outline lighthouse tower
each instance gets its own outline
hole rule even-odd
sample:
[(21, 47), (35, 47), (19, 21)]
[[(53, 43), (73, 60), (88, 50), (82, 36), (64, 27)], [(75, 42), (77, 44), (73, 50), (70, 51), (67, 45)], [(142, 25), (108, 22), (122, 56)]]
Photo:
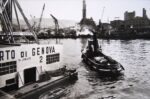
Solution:
[(92, 17), (91, 18), (87, 18), (87, 17), (86, 13), (87, 15), (86, 11), (87, 13), (86, 6), (86, 2), (87, 1), (83, 0), (83, 5), (82, 14), (82, 18), (80, 22), (80, 26), (82, 27), (95, 28), (96, 26), (96, 25)]
[(83, 15), (83, 19), (86, 19), (86, 4), (85, 0), (83, 0), (83, 12), (82, 10)]

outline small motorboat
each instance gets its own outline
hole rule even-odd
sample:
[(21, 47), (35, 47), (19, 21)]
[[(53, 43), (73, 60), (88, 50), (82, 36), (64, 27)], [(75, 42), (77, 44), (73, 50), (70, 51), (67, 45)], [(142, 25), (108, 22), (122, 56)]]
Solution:
[(97, 71), (102, 74), (107, 75), (118, 74), (122, 74), (122, 72), (124, 69), (124, 68), (120, 63), (113, 59), (109, 56), (104, 55), (98, 44), (97, 35), (96, 37), (96, 32), (91, 31), (93, 32), (93, 40), (88, 41), (88, 45), (87, 48), (81, 51), (82, 52), (82, 56), (81, 56), (84, 62), (91, 68), (96, 71)]

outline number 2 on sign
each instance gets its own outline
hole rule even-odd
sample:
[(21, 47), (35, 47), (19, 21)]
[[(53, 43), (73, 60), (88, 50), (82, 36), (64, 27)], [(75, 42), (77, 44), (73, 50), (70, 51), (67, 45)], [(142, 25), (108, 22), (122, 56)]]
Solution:
[(40, 63), (44, 62), (43, 61), (43, 56), (40, 56)]

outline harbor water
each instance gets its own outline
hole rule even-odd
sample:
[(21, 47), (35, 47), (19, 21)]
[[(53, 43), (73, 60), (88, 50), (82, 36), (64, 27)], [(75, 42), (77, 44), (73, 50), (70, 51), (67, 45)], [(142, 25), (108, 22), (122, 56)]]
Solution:
[[(125, 68), (124, 75), (120, 76), (116, 78), (102, 77), (97, 73), (93, 71), (92, 71), (82, 62), (81, 55), (81, 49), (85, 48), (88, 39), (61, 39), (60, 42), (63, 46), (63, 65), (67, 65), (68, 68), (77, 68), (78, 74), (78, 80), (72, 84), (66, 86), (67, 91), (66, 89), (65, 95), (62, 96), (61, 99), (150, 99), (150, 41), (148, 40), (103, 40), (99, 39), (99, 43), (104, 54), (110, 56), (114, 59), (121, 63), (124, 67)], [(57, 41), (54, 39), (52, 40), (41, 40), (41, 43), (54, 43)]]

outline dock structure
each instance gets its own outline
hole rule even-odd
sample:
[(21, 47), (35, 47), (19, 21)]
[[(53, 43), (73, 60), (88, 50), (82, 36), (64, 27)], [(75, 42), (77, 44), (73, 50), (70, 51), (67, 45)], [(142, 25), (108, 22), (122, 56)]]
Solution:
[(5, 34), (5, 37), (2, 37), (8, 40), (10, 44), (11, 43), (15, 43), (15, 41), (13, 35), (13, 30), (12, 19), (12, 15), (13, 11), (12, 10), (14, 6), (14, 12), (15, 12), (18, 23), (19, 28), (20, 26), (18, 17), (18, 13), (16, 9), (18, 9), (24, 20), (31, 33), (33, 34), (33, 38), (35, 39), (36, 43), (39, 43), (36, 33), (34, 32), (28, 20), (23, 11), (23, 10), (20, 5), (18, 1), (16, 0), (2, 0), (0, 3), (1, 15), (1, 17), (0, 15), (2, 29), (4, 33), (2, 34)]

